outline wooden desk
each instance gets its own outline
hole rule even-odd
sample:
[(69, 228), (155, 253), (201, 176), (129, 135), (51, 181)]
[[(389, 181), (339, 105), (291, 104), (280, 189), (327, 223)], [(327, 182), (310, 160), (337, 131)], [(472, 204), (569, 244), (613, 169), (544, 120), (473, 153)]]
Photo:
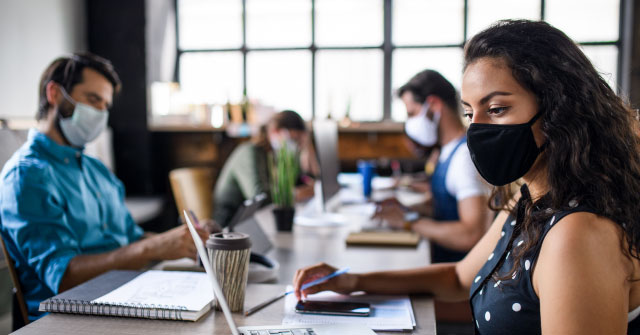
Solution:
[(353, 215), (348, 225), (321, 227), (310, 227), (294, 225), (293, 232), (287, 233), (276, 231), (271, 209), (267, 208), (256, 213), (256, 218), (263, 229), (272, 240), (274, 247), (266, 256), (277, 260), (280, 264), (278, 283), (291, 283), (296, 270), (300, 268), (323, 262), (339, 267), (349, 266), (353, 272), (358, 272), (403, 269), (424, 266), (430, 264), (430, 253), (428, 244), (425, 240), (421, 241), (417, 248), (347, 246), (344, 241), (349, 233), (355, 231), (360, 231), (362, 225), (365, 221)]
[[(106, 334), (187, 334), (192, 335), (231, 334), (222, 312), (217, 311), (209, 313), (197, 322), (181, 321), (154, 320), (127, 318), (57, 314), (53, 313), (15, 332), (16, 335), (39, 334), (55, 334), (76, 335), (93, 334), (97, 335)], [(281, 300), (246, 318), (241, 313), (234, 313), (234, 319), (238, 326), (259, 325), (281, 325), (284, 305), (284, 299)], [(401, 334), (435, 334), (435, 328), (433, 300), (425, 296), (411, 297), (417, 324), (417, 328), (414, 332)], [(245, 306), (250, 307), (269, 298), (285, 289), (285, 285), (263, 284), (252, 284), (247, 287)], [(397, 332), (377, 332), (377, 334), (400, 334)]]
[[(359, 230), (360, 221), (354, 220), (349, 225), (333, 227), (309, 227), (295, 226), (293, 233), (276, 233), (271, 211), (267, 208), (256, 215), (260, 224), (273, 241), (274, 249), (267, 254), (280, 263), (278, 284), (252, 284), (247, 287), (245, 306), (250, 307), (284, 290), (287, 283), (291, 283), (294, 273), (298, 268), (321, 262), (326, 262), (338, 267), (349, 265), (354, 272), (409, 268), (428, 265), (430, 261), (428, 244), (424, 241), (420, 243), (417, 249), (403, 248), (347, 247), (344, 242), (346, 235), (351, 231)], [(196, 322), (168, 321), (92, 316), (70, 315), (52, 313), (14, 333), (18, 335), (52, 333), (71, 335), (81, 334), (230, 334), (229, 330), (221, 312), (207, 314), (204, 318)], [(411, 296), (417, 323), (417, 328), (409, 334), (435, 334), (435, 317), (433, 300), (426, 296)], [(279, 325), (282, 321), (284, 303), (283, 299), (248, 317), (244, 317), (240, 314), (233, 314), (238, 326), (253, 325)]]

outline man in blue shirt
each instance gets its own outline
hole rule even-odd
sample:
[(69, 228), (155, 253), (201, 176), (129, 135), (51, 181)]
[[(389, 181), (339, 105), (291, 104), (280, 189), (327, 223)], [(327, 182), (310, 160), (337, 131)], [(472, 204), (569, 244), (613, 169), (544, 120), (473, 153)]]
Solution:
[[(84, 145), (96, 138), (105, 127), (113, 96), (120, 89), (120, 81), (110, 62), (92, 54), (75, 54), (70, 57), (59, 58), (52, 62), (42, 75), (39, 88), (38, 128), (30, 131), (28, 140), (5, 165), (0, 174), (0, 211), (1, 233), (18, 272), (31, 320), (39, 318), (38, 306), (41, 301), (112, 269), (139, 269), (152, 261), (196, 256), (196, 251), (188, 230), (184, 225), (160, 234), (146, 235), (134, 222), (124, 204), (124, 189), (122, 183), (99, 161), (83, 154)], [(199, 235), (205, 240), (209, 233), (199, 228)]]

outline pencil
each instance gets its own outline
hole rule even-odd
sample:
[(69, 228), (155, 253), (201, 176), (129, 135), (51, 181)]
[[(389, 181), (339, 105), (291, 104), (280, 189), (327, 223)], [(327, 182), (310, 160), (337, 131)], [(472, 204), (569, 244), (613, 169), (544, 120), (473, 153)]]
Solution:
[(248, 316), (252, 314), (257, 311), (258, 311), (276, 301), (286, 296), (290, 291), (288, 292), (284, 292), (265, 301), (251, 308), (245, 312), (245, 316)]

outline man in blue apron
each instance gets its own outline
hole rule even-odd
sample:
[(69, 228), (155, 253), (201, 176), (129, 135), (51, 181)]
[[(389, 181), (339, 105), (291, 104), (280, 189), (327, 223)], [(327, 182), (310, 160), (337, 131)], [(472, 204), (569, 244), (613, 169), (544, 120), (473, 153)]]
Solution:
[(426, 202), (411, 209), (423, 215), (415, 220), (409, 222), (406, 208), (394, 200), (384, 202), (377, 210), (376, 217), (384, 219), (392, 226), (417, 232), (429, 240), (432, 246), (432, 262), (451, 262), (461, 260), (483, 235), (490, 224), (493, 216), (487, 205), (489, 191), (489, 187), (478, 174), (471, 159), (466, 143), (466, 130), (459, 111), (459, 101), (455, 88), (438, 72), (431, 70), (424, 70), (416, 75), (398, 90), (398, 94), (406, 106), (408, 117), (405, 126), (406, 133), (415, 142), (426, 148), (434, 148), (440, 152), (431, 179), (431, 198)]

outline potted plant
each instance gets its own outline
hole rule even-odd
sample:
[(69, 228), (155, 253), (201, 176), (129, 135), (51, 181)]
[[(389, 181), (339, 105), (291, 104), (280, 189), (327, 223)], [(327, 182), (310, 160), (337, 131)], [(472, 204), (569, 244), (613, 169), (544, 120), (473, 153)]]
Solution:
[(283, 141), (282, 146), (271, 155), (269, 162), (269, 166), (271, 174), (271, 189), (272, 201), (274, 205), (273, 212), (278, 231), (291, 231), (295, 212), (294, 203), (294, 198), (295, 184), (299, 171), (299, 164), (297, 154), (295, 149), (287, 147), (286, 141)]

